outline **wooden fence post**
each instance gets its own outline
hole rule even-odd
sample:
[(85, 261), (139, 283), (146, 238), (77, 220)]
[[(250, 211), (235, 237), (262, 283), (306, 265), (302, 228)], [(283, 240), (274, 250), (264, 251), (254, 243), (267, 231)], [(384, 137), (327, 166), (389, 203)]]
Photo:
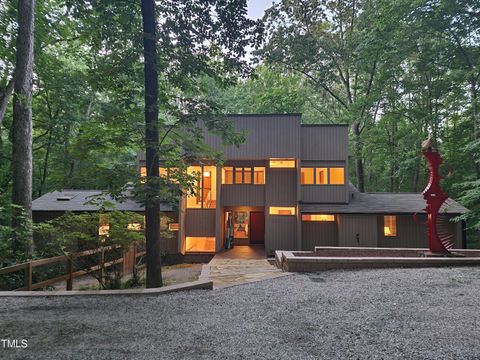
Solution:
[(67, 271), (69, 276), (67, 280), (67, 284), (66, 287), (67, 291), (71, 291), (73, 287), (73, 262), (71, 258), (69, 257), (67, 257)]
[(32, 264), (30, 260), (27, 264), (27, 267), (25, 268), (24, 285), (27, 289), (28, 291), (32, 291)]

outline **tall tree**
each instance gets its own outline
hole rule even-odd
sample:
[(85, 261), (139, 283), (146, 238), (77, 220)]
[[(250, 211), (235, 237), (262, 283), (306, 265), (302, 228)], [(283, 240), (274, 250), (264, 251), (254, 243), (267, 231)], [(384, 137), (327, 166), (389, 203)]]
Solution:
[[(159, 171), (159, 160), (157, 151), (159, 147), (158, 108), (158, 83), (156, 41), (157, 34), (156, 29), (155, 0), (142, 0), (141, 7), (143, 26), (144, 66), (145, 98), (145, 138), (147, 181), (146, 186), (155, 188), (156, 184), (158, 185)], [(160, 234), (160, 202), (156, 196), (145, 203), (146, 243), (147, 287), (157, 287), (162, 286), (161, 263)]]
[[(18, 32), (16, 46), (16, 58), (13, 106), (12, 143), (12, 177), (13, 181), (12, 198), (12, 203), (21, 207), (26, 213), (31, 218), (32, 192), (32, 107), (31, 107), (33, 83), (34, 39), (35, 0), (18, 0)], [(26, 238), (23, 245), (17, 240), (15, 246), (17, 251), (23, 251), (27, 256), (33, 252), (33, 241)], [(18, 219), (14, 215), (13, 228), (20, 226)]]

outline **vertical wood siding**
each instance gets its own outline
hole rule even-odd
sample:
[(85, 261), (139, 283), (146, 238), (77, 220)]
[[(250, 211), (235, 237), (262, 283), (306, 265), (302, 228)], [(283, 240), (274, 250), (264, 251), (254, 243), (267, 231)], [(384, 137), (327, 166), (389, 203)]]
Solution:
[(347, 185), (301, 185), (301, 200), (305, 203), (348, 203), (349, 200), (348, 187)]
[(300, 131), (301, 135), (301, 160), (319, 160), (330, 161), (341, 160), (346, 161), (348, 158), (348, 126), (302, 126)]
[[(428, 226), (416, 223), (411, 215), (396, 215), (397, 219), (397, 236), (393, 237), (388, 237), (384, 236), (383, 228), (384, 226), (384, 216), (378, 216), (378, 229), (379, 247), (395, 247), (418, 248), (428, 248), (427, 227)], [(448, 228), (450, 233), (455, 234), (454, 241), (456, 249), (457, 248), (461, 247), (461, 223), (449, 223)], [(419, 221), (423, 223), (426, 219), (426, 215), (419, 215)], [(448, 218), (452, 218), (456, 216), (451, 216)]]
[(302, 223), (302, 250), (313, 251), (316, 246), (338, 246), (338, 229), (336, 221), (328, 222), (304, 221)]
[(272, 216), (267, 214), (265, 217), (265, 247), (266, 251), (270, 256), (276, 250), (296, 250), (297, 244), (296, 240), (297, 232), (296, 224), (297, 220), (296, 216)]
[(290, 158), (299, 158), (300, 152), (300, 115), (271, 115), (259, 116), (244, 115), (240, 116), (231, 116), (235, 129), (240, 132), (245, 130), (246, 134), (246, 141), (238, 147), (234, 146), (224, 146), (221, 139), (216, 135), (205, 130), (204, 135), (205, 143), (217, 150), (223, 152), (226, 159), (262, 159), (287, 157)]
[(222, 206), (264, 206), (265, 202), (265, 185), (222, 185), (221, 190), (222, 195), (221, 198), (221, 202)]
[[(343, 214), (338, 216), (338, 222), (339, 226), (338, 231), (339, 246), (345, 246), (352, 247), (356, 246), (365, 247), (376, 247), (378, 242), (377, 239), (378, 228), (377, 223), (377, 215), (357, 215)], [(359, 241), (357, 243), (357, 233)]]
[(297, 169), (271, 169), (267, 167), (265, 191), (265, 206), (297, 206)]
[(216, 235), (215, 216), (216, 212), (215, 209), (187, 209), (185, 219), (185, 235), (188, 237), (213, 237)]

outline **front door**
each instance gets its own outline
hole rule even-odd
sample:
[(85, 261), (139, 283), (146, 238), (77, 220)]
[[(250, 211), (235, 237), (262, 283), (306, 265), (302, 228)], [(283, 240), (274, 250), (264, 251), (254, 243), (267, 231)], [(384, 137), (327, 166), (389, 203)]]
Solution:
[(264, 244), (265, 222), (264, 211), (251, 211), (250, 214), (250, 244)]

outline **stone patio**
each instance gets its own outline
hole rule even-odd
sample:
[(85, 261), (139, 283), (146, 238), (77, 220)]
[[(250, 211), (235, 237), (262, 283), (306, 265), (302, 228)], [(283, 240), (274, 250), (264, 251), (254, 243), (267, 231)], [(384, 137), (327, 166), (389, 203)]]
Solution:
[(268, 262), (263, 246), (235, 246), (234, 248), (217, 254), (208, 264), (203, 265), (202, 271), (199, 280), (209, 280), (213, 281), (214, 290), (242, 284), (271, 279), (283, 276), (289, 275), (289, 273), (283, 272)]

